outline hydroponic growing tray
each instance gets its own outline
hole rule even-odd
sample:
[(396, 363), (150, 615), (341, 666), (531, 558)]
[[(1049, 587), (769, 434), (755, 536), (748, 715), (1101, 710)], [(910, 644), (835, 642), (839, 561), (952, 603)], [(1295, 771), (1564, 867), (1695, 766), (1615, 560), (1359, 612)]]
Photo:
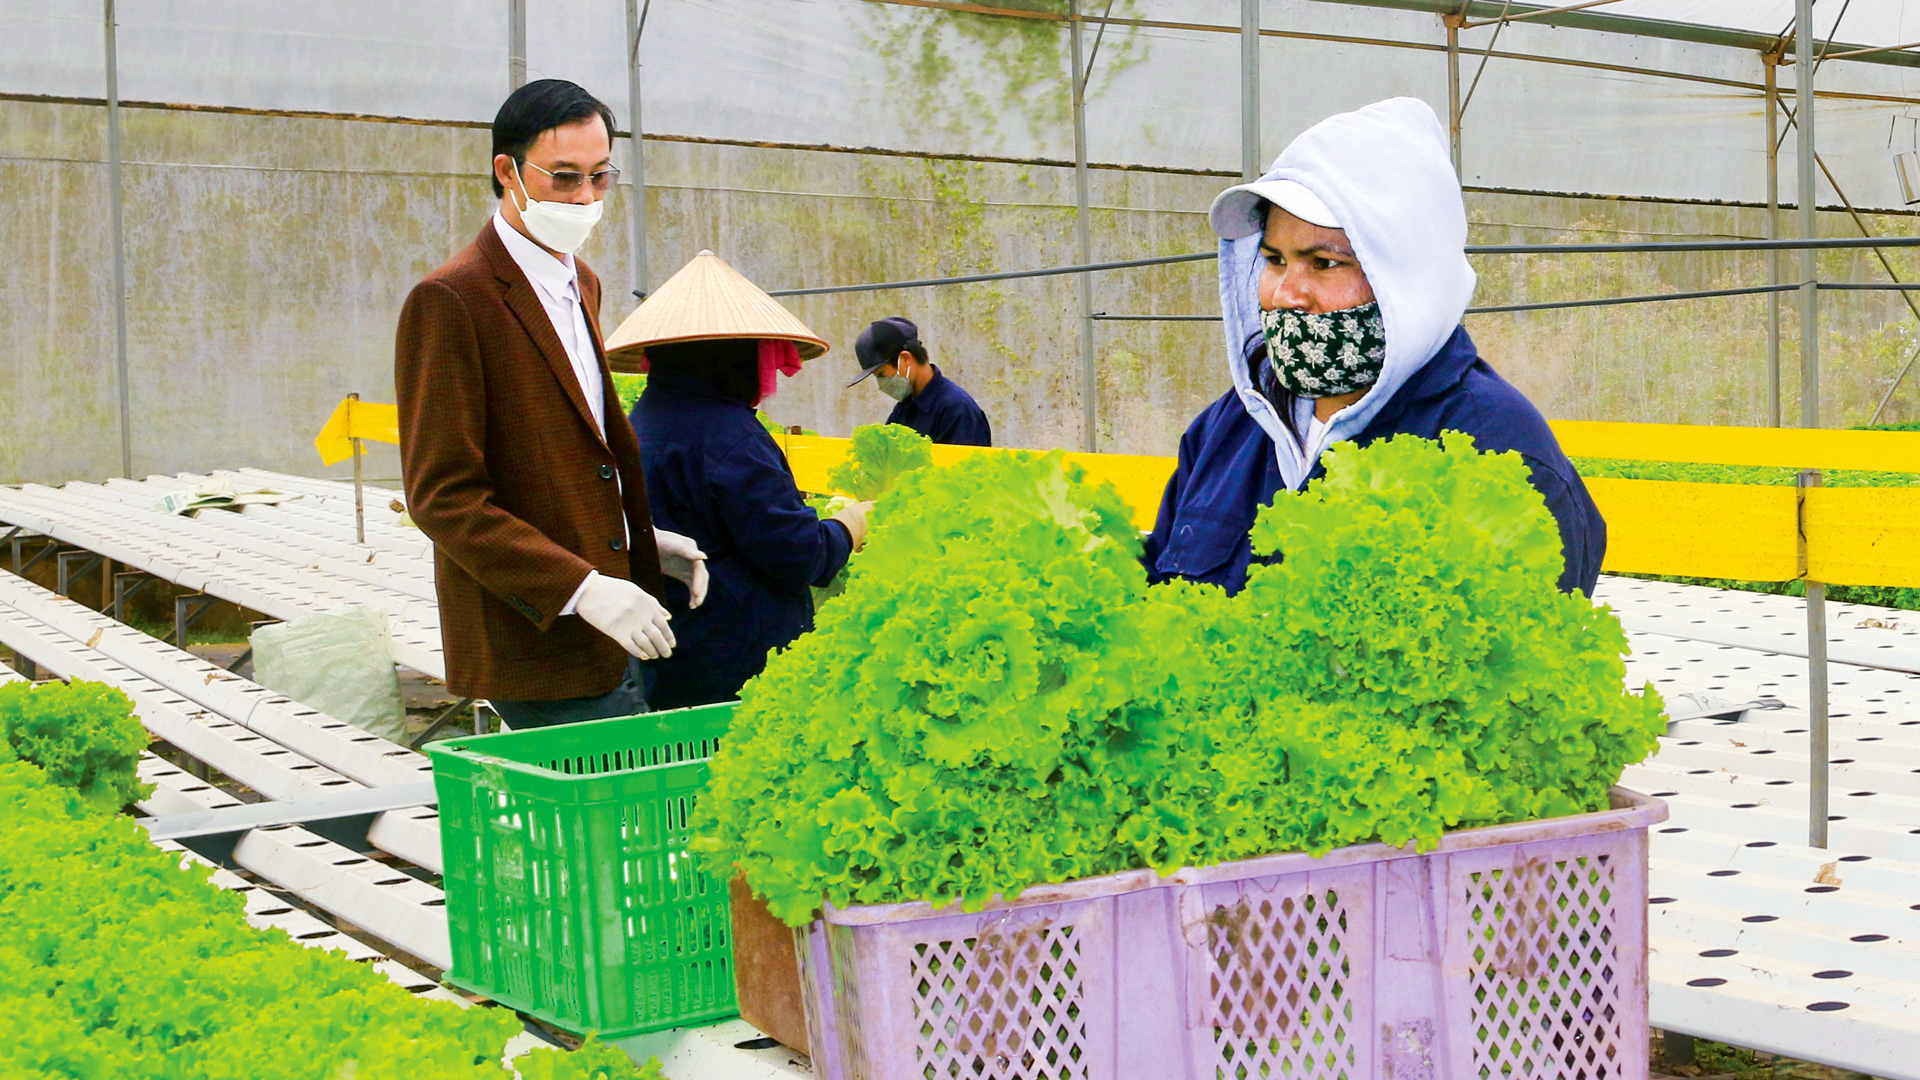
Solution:
[(732, 716), (732, 703), (452, 740), (428, 745), (438, 795), (448, 919), (453, 961), (448, 980), (568, 1031), (615, 1037), (725, 1018), (736, 1011), (727, 883), (697, 870), (687, 851), (689, 812)]
[(974, 914), (917, 903), (828, 909), (799, 939), (815, 1072), (833, 1080), (1039, 1080), (1206, 1080), (1268, 1077), (1292, 1080), (1460, 1080), (1494, 1077), (1516, 1080), (1642, 1080), (1647, 1074), (1646, 829), (1667, 816), (1664, 803), (1616, 788), (1606, 812), (1452, 832), (1427, 854), (1375, 844), (1339, 848), (1319, 858), (1295, 852), (1159, 876), (1146, 870), (1035, 888)]

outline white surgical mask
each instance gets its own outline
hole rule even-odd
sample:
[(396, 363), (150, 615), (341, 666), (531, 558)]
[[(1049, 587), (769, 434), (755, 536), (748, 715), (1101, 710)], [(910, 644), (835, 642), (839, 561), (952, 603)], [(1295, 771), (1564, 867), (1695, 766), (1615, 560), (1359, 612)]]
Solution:
[(912, 392), (912, 382), (905, 369), (896, 364), (896, 374), (891, 376), (876, 374), (875, 381), (881, 392), (896, 401), (904, 401)]
[[(533, 239), (548, 248), (561, 254), (572, 255), (584, 242), (603, 213), (603, 201), (596, 200), (588, 204), (533, 200), (527, 195), (523, 179), (520, 190), (527, 202), (519, 207), (522, 222)], [(515, 167), (516, 180), (520, 177), (517, 161)]]

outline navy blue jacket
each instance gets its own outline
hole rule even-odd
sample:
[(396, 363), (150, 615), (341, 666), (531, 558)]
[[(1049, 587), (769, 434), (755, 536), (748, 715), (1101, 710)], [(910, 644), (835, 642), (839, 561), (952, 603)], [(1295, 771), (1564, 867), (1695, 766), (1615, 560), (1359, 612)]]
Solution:
[(653, 664), (655, 678), (648, 700), (657, 709), (674, 708), (734, 699), (743, 683), (763, 669), (770, 650), (784, 647), (814, 625), (810, 586), (825, 586), (845, 564), (851, 552), (850, 534), (840, 523), (820, 520), (803, 501), (783, 454), (750, 406), (727, 397), (698, 380), (655, 373), (630, 415), (642, 449), (642, 464), (655, 526), (690, 536), (708, 556), (709, 592), (701, 608), (689, 610), (686, 587), (669, 578), (666, 599), (678, 645), (671, 657)]
[[(1460, 431), (1473, 436), (1479, 449), (1488, 452), (1519, 451), (1531, 468), (1531, 483), (1541, 492), (1561, 532), (1565, 565), (1558, 584), (1563, 591), (1592, 593), (1605, 550), (1606, 527), (1582, 482), (1541, 415), (1525, 397), (1481, 359), (1463, 326), (1458, 328), (1439, 353), (1409, 379), (1353, 441), (1361, 445), (1398, 433), (1435, 439), (1442, 431)], [(1222, 585), (1230, 594), (1244, 586), (1251, 557), (1249, 535), (1257, 510), (1270, 503), (1283, 485), (1271, 440), (1231, 390), (1199, 415), (1181, 439), (1176, 472), (1169, 482), (1143, 558), (1152, 582), (1178, 577)], [(1325, 467), (1316, 463), (1306, 482), (1322, 477)]]
[(885, 422), (906, 426), (939, 444), (991, 446), (990, 424), (982, 409), (964, 389), (943, 376), (936, 365), (931, 379), (919, 392), (898, 403)]

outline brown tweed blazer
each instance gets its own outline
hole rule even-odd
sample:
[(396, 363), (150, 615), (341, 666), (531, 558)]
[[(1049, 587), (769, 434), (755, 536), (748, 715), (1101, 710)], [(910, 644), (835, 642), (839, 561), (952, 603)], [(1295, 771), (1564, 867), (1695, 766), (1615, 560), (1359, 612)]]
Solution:
[(658, 597), (661, 585), (637, 437), (620, 408), (598, 328), (600, 283), (586, 264), (576, 261), (580, 291), (604, 378), (606, 433), (603, 442), (546, 309), (489, 221), (474, 242), (412, 289), (398, 321), (395, 366), (403, 471), (410, 515), (435, 545), (436, 581), (449, 690), (459, 696), (507, 700), (552, 700), (605, 694), (621, 683), (628, 659), (624, 650), (578, 617), (558, 615), (590, 570), (635, 581)]

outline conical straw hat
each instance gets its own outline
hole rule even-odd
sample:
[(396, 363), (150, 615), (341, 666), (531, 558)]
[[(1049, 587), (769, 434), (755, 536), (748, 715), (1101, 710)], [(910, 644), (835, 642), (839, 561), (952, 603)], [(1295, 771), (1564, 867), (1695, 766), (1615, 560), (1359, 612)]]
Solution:
[(640, 354), (647, 346), (691, 340), (738, 338), (783, 339), (795, 341), (802, 361), (814, 359), (829, 350), (826, 343), (779, 303), (712, 252), (705, 249), (652, 293), (605, 342), (610, 364), (615, 370), (636, 370)]

